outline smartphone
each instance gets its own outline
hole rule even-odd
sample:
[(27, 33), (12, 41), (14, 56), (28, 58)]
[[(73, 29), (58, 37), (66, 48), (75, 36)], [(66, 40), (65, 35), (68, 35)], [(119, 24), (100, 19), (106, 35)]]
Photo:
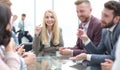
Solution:
[(32, 43), (24, 43), (20, 44), (21, 46), (24, 45), (25, 52), (31, 51), (32, 49)]

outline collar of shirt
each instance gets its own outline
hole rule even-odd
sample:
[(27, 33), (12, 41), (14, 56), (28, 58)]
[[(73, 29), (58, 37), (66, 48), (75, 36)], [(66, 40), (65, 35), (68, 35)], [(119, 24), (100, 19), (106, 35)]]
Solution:
[[(89, 26), (90, 20), (86, 24), (85, 23), (82, 23), (82, 26), (85, 32), (87, 33), (88, 27)], [(84, 25), (85, 24), (85, 25)]]
[(117, 24), (116, 24), (110, 28), (107, 29), (112, 32), (113, 32), (113, 31)]
[(20, 24), (23, 24), (23, 21), (25, 25), (27, 22), (26, 20), (22, 21), (24, 20), (20, 20)]
[(48, 46), (50, 47), (50, 42), (52, 38), (52, 32), (49, 33), (47, 29), (48, 42)]
[(84, 24), (83, 22), (82, 27), (88, 28), (89, 24), (89, 22), (87, 22), (84, 26)]
[(48, 43), (44, 45), (45, 47), (43, 48), (49, 48), (50, 47), (50, 43), (52, 36), (52, 31), (50, 34), (47, 29), (48, 42)]
[[(87, 23), (82, 23), (82, 27), (85, 27), (87, 30), (90, 22), (91, 16), (89, 20)], [(84, 24), (85, 24), (85, 25), (84, 26)]]

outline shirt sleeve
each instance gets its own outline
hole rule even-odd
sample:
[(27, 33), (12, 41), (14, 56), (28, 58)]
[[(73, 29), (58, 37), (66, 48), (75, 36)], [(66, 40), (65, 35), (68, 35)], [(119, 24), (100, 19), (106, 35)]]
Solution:
[(92, 55), (91, 54), (87, 54), (87, 60), (90, 61), (91, 61), (91, 57)]
[(88, 41), (83, 41), (83, 44), (86, 46), (89, 42), (90, 44), (90, 39), (86, 40)]

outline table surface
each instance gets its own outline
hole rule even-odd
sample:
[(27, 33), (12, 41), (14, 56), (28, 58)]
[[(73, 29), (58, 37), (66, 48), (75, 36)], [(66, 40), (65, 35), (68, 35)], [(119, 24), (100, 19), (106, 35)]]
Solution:
[(89, 67), (84, 66), (79, 63), (77, 63), (73, 61), (68, 59), (68, 57), (64, 56), (58, 56), (60, 57), (54, 56), (41, 56), (43, 57), (39, 56), (40, 57), (37, 57), (36, 61), (37, 60), (36, 64), (33, 64), (28, 66), (28, 70), (90, 70)]

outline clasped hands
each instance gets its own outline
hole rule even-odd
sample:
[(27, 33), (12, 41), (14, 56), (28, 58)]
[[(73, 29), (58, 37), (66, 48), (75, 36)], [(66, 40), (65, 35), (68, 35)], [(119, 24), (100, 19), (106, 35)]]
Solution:
[(24, 60), (27, 65), (36, 63), (36, 55), (34, 53), (30, 52), (25, 52), (24, 45), (17, 47), (16, 50), (17, 53), (24, 58)]
[(33, 53), (29, 52), (25, 52), (25, 50), (23, 47), (25, 46), (23, 45), (16, 48), (14, 48), (15, 44), (14, 40), (15, 39), (11, 38), (9, 43), (5, 48), (6, 53), (7, 52), (11, 52), (16, 53), (16, 52), (21, 56), (23, 56), (23, 58), (25, 61), (25, 62), (27, 65), (32, 64), (36, 62), (36, 55)]
[(105, 59), (105, 62), (101, 63), (101, 66), (102, 70), (111, 70), (112, 69), (113, 61), (109, 59)]

